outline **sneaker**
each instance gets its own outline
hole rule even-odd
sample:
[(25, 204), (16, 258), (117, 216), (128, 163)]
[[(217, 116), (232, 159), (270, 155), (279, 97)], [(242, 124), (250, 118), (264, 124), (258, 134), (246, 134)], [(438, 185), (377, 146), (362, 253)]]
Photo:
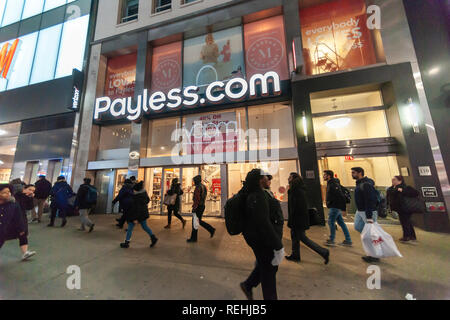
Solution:
[(285, 256), (286, 260), (292, 261), (295, 262), (300, 262), (300, 258), (298, 257), (296, 257), (292, 255), (288, 256)]
[(254, 300), (253, 298), (253, 294), (251, 288), (250, 290), (246, 288), (245, 282), (241, 282), (243, 283), (240, 283), (240, 287), (243, 292), (249, 301), (250, 300)]
[(338, 245), (352, 247), (352, 242), (350, 241), (344, 240), (343, 242)]
[(123, 248), (129, 248), (129, 244), (130, 242), (126, 240), (124, 241), (126, 242), (120, 243), (120, 247)]
[(381, 259), (369, 256), (363, 256), (362, 258), (364, 261), (368, 263), (379, 262), (380, 260)]
[(92, 224), (90, 227), (88, 233), (89, 231), (89, 233), (93, 231), (94, 229), (95, 224)]
[(327, 239), (325, 243), (326, 247), (327, 246), (333, 247), (336, 246), (334, 241), (333, 241), (329, 239)]
[(163, 228), (168, 229), (172, 228), (171, 227), (171, 225), (167, 225)]
[(22, 257), (22, 261), (28, 260), (28, 259), (36, 254), (36, 252), (34, 251), (28, 251), (24, 253)]

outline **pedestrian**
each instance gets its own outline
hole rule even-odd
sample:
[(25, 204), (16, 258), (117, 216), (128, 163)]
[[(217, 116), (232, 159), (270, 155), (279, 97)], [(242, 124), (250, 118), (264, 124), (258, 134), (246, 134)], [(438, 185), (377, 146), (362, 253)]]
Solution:
[(178, 181), (178, 178), (174, 178), (171, 183), (171, 186), (167, 193), (168, 196), (176, 195), (175, 203), (172, 206), (171, 204), (167, 205), (168, 215), (168, 224), (164, 227), (169, 230), (171, 226), (171, 222), (172, 214), (180, 220), (182, 224), (183, 229), (184, 229), (186, 222), (183, 218), (179, 213), (180, 210), (181, 196), (183, 194), (183, 190), (181, 189), (181, 185)]
[[(19, 245), (22, 252), (22, 261), (26, 260), (35, 255), (37, 252), (28, 250), (28, 229), (27, 222), (24, 210), (20, 206), (14, 199), (11, 192), (12, 187), (7, 184), (1, 184), (0, 187), (0, 249), (7, 240), (19, 239)], [(34, 195), (33, 192), (34, 187), (29, 186), (23, 190), (25, 196), (30, 197), (32, 201)], [(23, 197), (18, 194), (19, 199)]]
[[(354, 196), (357, 209), (355, 216), (354, 225), (355, 230), (361, 233), (363, 230), (366, 223), (373, 223), (377, 221), (377, 206), (378, 202), (377, 192), (375, 188), (375, 184), (373, 180), (365, 176), (365, 172), (363, 168), (359, 167), (351, 168), (352, 178), (357, 181)], [(363, 256), (362, 259), (366, 262), (370, 263), (375, 262), (379, 262), (379, 258), (368, 256)]]
[(57, 213), (62, 220), (61, 227), (65, 226), (67, 222), (66, 216), (69, 209), (69, 199), (73, 194), (72, 188), (68, 185), (64, 176), (59, 176), (56, 183), (55, 183), (50, 192), (51, 200), (51, 213), (50, 222), (47, 227), (53, 227), (56, 217)]
[(81, 231), (85, 231), (85, 226), (89, 227), (89, 233), (93, 231), (95, 225), (88, 217), (90, 213), (96, 204), (96, 195), (97, 191), (94, 186), (91, 185), (91, 178), (84, 178), (84, 182), (79, 188), (76, 196), (75, 203), (75, 208), (79, 210), (79, 214), (81, 222), (81, 226), (79, 230)]
[(52, 187), (51, 183), (48, 181), (44, 175), (40, 175), (38, 180), (35, 184), (35, 207), (37, 208), (37, 212), (36, 213), (36, 209), (32, 211), (32, 221), (30, 222), (36, 222), (41, 223), (43, 213), (46, 200), (47, 200), (50, 194), (50, 191)]
[(248, 279), (240, 284), (241, 289), (249, 300), (253, 300), (253, 296), (252, 289), (256, 287), (261, 283), (264, 300), (277, 300), (276, 277), (278, 267), (282, 260), (284, 255), (284, 248), (282, 242), (282, 225), (279, 220), (279, 213), (274, 209), (271, 216), (270, 204), (269, 200), (271, 196), (264, 189), (270, 187), (268, 176), (260, 169), (253, 169), (247, 175), (244, 184), (244, 193), (246, 193), (243, 235), (246, 242), (251, 248), (255, 256), (256, 260), (255, 266)]
[(306, 187), (301, 177), (295, 172), (291, 172), (288, 180), (289, 184), (288, 197), (288, 226), (291, 230), (292, 250), (291, 255), (286, 257), (287, 260), (299, 262), (301, 261), (300, 248), (300, 241), (324, 258), (324, 263), (328, 265), (330, 253), (328, 249), (322, 247), (307, 237), (306, 232), (310, 226), (309, 214), (306, 193)]
[(126, 216), (130, 209), (132, 204), (133, 192), (133, 187), (134, 185), (131, 179), (125, 179), (124, 183), (118, 194), (115, 198), (112, 203), (113, 207), (118, 201), (119, 203), (119, 212), (120, 210), (122, 212), (122, 216), (118, 219), (115, 220), (119, 223), (115, 225), (122, 230), (124, 224), (126, 221)]
[(388, 201), (390, 205), (390, 209), (398, 213), (399, 219), (402, 227), (403, 233), (403, 237), (399, 240), (403, 242), (412, 241), (417, 241), (415, 232), (414, 227), (411, 221), (411, 216), (414, 212), (408, 212), (404, 207), (403, 203), (405, 197), (409, 197), (414, 198), (419, 196), (419, 192), (412, 187), (405, 184), (403, 176), (395, 176), (392, 180), (392, 185), (387, 191), (387, 195)]
[(214, 235), (216, 229), (207, 223), (202, 220), (202, 218), (205, 208), (205, 202), (207, 194), (207, 190), (206, 186), (202, 184), (201, 180), (201, 175), (196, 175), (193, 179), (195, 186), (193, 204), (192, 211), (193, 215), (192, 224), (192, 230), (191, 237), (186, 241), (190, 243), (193, 242), (197, 242), (198, 238), (198, 227), (201, 226), (207, 230), (210, 234), (211, 239)]
[(25, 185), (25, 183), (19, 178), (15, 178), (17, 179), (14, 179), (10, 182), (11, 190), (13, 196), (17, 193), (22, 191)]
[(329, 209), (328, 216), (328, 223), (330, 230), (330, 236), (324, 245), (331, 246), (335, 246), (335, 240), (336, 230), (335, 223), (337, 222), (341, 228), (345, 236), (345, 240), (339, 244), (346, 246), (352, 246), (352, 242), (349, 231), (345, 223), (343, 218), (342, 213), (346, 211), (346, 199), (342, 189), (343, 188), (340, 183), (340, 179), (334, 178), (334, 172), (330, 170), (325, 170), (323, 174), (323, 179), (327, 182), (326, 201), (327, 208)]
[(28, 217), (31, 217), (34, 210), (34, 206), (35, 186), (31, 184), (27, 185), (25, 185), (22, 191), (15, 194), (14, 197), (16, 201), (19, 205), (22, 211), (23, 215), (24, 218), (28, 226)]
[(143, 230), (150, 236), (151, 242), (150, 247), (154, 247), (158, 240), (146, 223), (149, 217), (148, 206), (150, 199), (146, 191), (143, 186), (143, 181), (142, 181), (135, 184), (133, 188), (134, 193), (132, 199), (132, 203), (131, 207), (129, 211), (126, 215), (126, 220), (128, 225), (125, 242), (121, 243), (120, 246), (122, 248), (129, 248), (129, 244), (131, 239), (133, 230), (136, 223), (136, 221), (140, 224)]

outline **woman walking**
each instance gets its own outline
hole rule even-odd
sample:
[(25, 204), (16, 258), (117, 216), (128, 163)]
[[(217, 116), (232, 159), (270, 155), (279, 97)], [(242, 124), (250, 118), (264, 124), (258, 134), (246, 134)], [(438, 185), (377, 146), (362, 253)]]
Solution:
[(171, 184), (171, 188), (168, 190), (167, 195), (170, 196), (176, 195), (175, 203), (167, 205), (168, 215), (168, 223), (165, 227), (166, 229), (170, 229), (171, 227), (172, 214), (180, 220), (182, 224), (183, 229), (185, 228), (186, 222), (179, 213), (180, 210), (181, 196), (183, 192), (181, 188), (181, 184), (178, 182), (178, 178), (174, 178)]
[[(22, 261), (26, 260), (35, 255), (37, 253), (33, 251), (28, 251), (28, 225), (25, 213), (21, 208), (19, 204), (15, 202), (11, 195), (11, 186), (7, 184), (1, 184), (0, 187), (0, 248), (3, 246), (4, 242), (8, 240), (19, 239), (19, 244), (23, 254), (22, 257)], [(24, 188), (21, 193), (26, 192), (26, 196), (30, 196), (32, 200), (34, 195), (33, 190), (29, 185), (29, 188)]]
[(146, 223), (149, 217), (148, 208), (148, 204), (150, 200), (148, 195), (146, 191), (143, 186), (143, 181), (142, 181), (134, 185), (133, 189), (134, 193), (132, 199), (132, 204), (130, 209), (125, 218), (128, 224), (125, 242), (121, 243), (120, 246), (122, 248), (129, 248), (129, 245), (134, 227), (137, 221), (141, 226), (144, 231), (150, 236), (151, 242), (150, 248), (154, 246), (158, 240)]
[(400, 222), (403, 230), (403, 237), (399, 240), (403, 242), (412, 241), (416, 241), (416, 236), (415, 232), (414, 227), (411, 221), (411, 216), (414, 212), (408, 212), (404, 205), (405, 197), (415, 198), (419, 196), (419, 192), (413, 188), (405, 184), (403, 176), (395, 176), (392, 180), (392, 185), (387, 191), (387, 196), (390, 207), (391, 210), (397, 212), (399, 217)]
[(291, 255), (286, 257), (287, 260), (301, 262), (300, 249), (300, 241), (324, 258), (324, 263), (328, 265), (329, 259), (329, 250), (320, 246), (306, 236), (306, 230), (308, 230), (310, 226), (305, 184), (302, 179), (297, 173), (294, 172), (289, 175), (288, 206), (288, 226), (291, 230), (292, 250)]

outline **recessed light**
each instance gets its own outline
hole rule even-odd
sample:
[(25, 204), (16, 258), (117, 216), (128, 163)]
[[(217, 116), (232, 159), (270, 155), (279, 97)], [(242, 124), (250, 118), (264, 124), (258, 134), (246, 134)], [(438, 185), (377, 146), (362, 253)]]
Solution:
[(433, 75), (437, 74), (440, 70), (440, 69), (439, 67), (435, 67), (429, 70), (429, 75)]

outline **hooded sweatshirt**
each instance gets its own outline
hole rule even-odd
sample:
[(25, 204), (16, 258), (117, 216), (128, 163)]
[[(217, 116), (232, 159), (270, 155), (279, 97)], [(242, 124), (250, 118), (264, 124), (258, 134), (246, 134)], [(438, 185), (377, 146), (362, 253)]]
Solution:
[(365, 212), (367, 219), (372, 219), (373, 215), (373, 211), (377, 211), (377, 199), (374, 180), (364, 177), (356, 181), (355, 196), (355, 203), (358, 210)]

